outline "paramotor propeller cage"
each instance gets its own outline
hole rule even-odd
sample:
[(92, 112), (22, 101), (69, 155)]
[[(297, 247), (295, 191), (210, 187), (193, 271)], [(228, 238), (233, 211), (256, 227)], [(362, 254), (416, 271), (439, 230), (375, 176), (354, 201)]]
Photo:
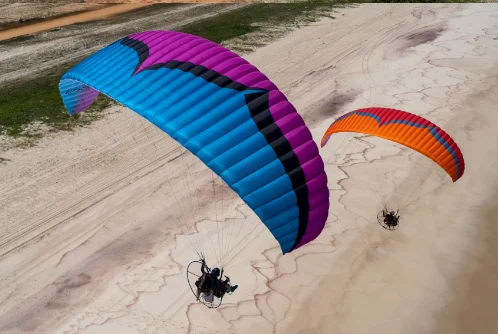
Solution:
[[(213, 280), (210, 284), (207, 284), (212, 288), (207, 291), (201, 291), (199, 297), (199, 301), (207, 307), (210, 308), (217, 308), (222, 304), (223, 294), (220, 290), (218, 284), (213, 279), (210, 275), (206, 275), (206, 279)], [(187, 280), (191, 290), (195, 298), (197, 299), (197, 288), (196, 281), (200, 279), (202, 274), (201, 269), (203, 265), (201, 261), (192, 261), (187, 268)], [(213, 298), (211, 302), (205, 299), (209, 294), (209, 292), (213, 294)], [(211, 271), (208, 267), (206, 273), (210, 273)], [(220, 295), (220, 298), (216, 297), (216, 294)]]
[[(388, 212), (387, 209), (384, 209), (378, 213), (377, 218), (379, 224), (384, 228), (391, 231), (398, 229), (400, 217), (398, 217), (398, 220), (396, 225), (391, 225), (387, 224), (384, 220)], [(397, 217), (397, 212), (396, 215)]]

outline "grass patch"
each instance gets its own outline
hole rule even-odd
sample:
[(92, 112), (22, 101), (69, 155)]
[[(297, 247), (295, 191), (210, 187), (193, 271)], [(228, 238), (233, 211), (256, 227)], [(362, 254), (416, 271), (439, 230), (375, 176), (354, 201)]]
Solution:
[(317, 21), (320, 17), (330, 16), (332, 8), (339, 6), (337, 1), (318, 1), (306, 1), (291, 3), (263, 3), (251, 4), (246, 7), (217, 15), (217, 16), (189, 24), (177, 30), (187, 33), (197, 35), (218, 43), (222, 43), (228, 40), (252, 33), (260, 32), (266, 29), (270, 25), (291, 26), (296, 27)]
[(49, 129), (49, 131), (64, 130), (71, 130), (77, 125), (82, 126), (87, 124), (96, 119), (101, 115), (99, 111), (111, 105), (111, 99), (101, 95), (88, 111), (80, 115), (70, 116), (63, 105), (58, 88), (58, 81), (59, 75), (53, 75), (24, 83), (21, 86), (13, 86), (8, 89), (2, 89), (0, 96), (0, 134), (16, 137), (38, 138), (40, 134), (37, 130), (41, 126), (33, 126), (37, 124)]

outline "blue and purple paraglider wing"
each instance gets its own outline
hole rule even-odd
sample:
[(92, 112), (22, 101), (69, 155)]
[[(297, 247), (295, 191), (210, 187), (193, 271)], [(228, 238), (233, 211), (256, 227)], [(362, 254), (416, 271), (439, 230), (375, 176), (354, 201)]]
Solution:
[(323, 162), (309, 130), (295, 109), (273, 83), (255, 67), (239, 56), (215, 43), (193, 35), (169, 31), (148, 31), (128, 36), (106, 47), (87, 58), (65, 74), (60, 81), (59, 88), (64, 104), (71, 115), (87, 109), (101, 92), (126, 106), (160, 128), (195, 155), (226, 182), (260, 218), (280, 244), (283, 253), (289, 252), (315, 239), (323, 229), (328, 216), (329, 196)]

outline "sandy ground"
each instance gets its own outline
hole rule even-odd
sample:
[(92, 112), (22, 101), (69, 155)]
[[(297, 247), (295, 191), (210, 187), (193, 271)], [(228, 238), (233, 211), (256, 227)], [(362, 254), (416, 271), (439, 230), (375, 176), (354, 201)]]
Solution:
[(106, 6), (102, 4), (92, 3), (66, 3), (62, 2), (52, 3), (35, 3), (31, 2), (29, 3), (6, 3), (0, 5), (0, 27), (7, 24), (19, 23), (19, 20), (27, 21), (35, 19), (47, 19), (64, 14), (69, 14), (74, 12), (99, 9)]
[[(385, 231), (374, 220), (379, 208), (367, 185), (378, 161), (388, 164), (397, 159), (416, 159), (416, 153), (373, 138), (362, 138), (364, 145), (336, 165), (334, 150), (328, 146), (321, 151), (329, 178), (331, 202), (328, 226), (316, 241), (284, 257), (265, 229), (253, 230), (234, 251), (229, 276), (240, 286), (234, 295), (227, 297), (223, 307), (211, 311), (194, 301), (185, 278), (186, 265), (197, 256), (189, 247), (189, 237), (180, 233), (178, 204), (195, 197), (197, 210), (192, 215), (200, 232), (222, 219), (227, 227), (243, 224), (259, 227), (255, 219), (235, 196), (225, 195), (221, 208), (213, 211), (209, 174), (201, 170), (189, 188), (182, 185), (175, 143), (123, 108), (111, 107), (108, 116), (90, 128), (45, 138), (36, 148), (4, 151), (1, 156), (0, 229), (0, 333), (255, 333), (497, 333), (498, 264), (495, 256), (498, 234), (496, 222), (498, 145), (496, 105), (498, 98), (498, 5), (378, 4), (340, 10), (335, 20), (323, 19), (247, 56), (284, 91), (306, 120), (317, 142), (335, 116), (362, 106), (390, 106), (423, 115), (442, 126), (460, 145), (467, 162), (466, 175), (454, 184), (433, 165), (432, 189), (414, 203), (414, 209), (404, 214), (400, 228), (395, 232)], [(418, 170), (413, 168), (406, 181), (417, 177)], [(170, 200), (173, 191), (178, 200)]]
[(72, 15), (28, 25), (0, 32), (0, 41), (31, 34), (52, 29), (57, 27), (61, 27), (77, 23), (91, 21), (105, 18), (114, 15), (147, 6), (149, 4), (120, 4), (118, 5), (99, 9), (79, 14)]

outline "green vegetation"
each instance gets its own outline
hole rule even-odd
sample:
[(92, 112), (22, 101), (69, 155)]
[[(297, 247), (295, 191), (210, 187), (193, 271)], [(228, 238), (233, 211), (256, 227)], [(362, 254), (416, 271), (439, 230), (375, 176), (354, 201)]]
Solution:
[(59, 76), (52, 76), (23, 83), (23, 86), (14, 86), (7, 89), (3, 89), (0, 98), (0, 133), (12, 136), (22, 136), (30, 138), (37, 137), (38, 135), (37, 131), (26, 131), (26, 125), (36, 123), (46, 125), (50, 130), (70, 130), (76, 125), (84, 125), (99, 117), (100, 113), (96, 112), (110, 105), (110, 99), (103, 97), (99, 97), (90, 110), (81, 115), (69, 116), (62, 103), (57, 86)]
[[(68, 115), (62, 103), (57, 86), (60, 78), (66, 70), (82, 60), (78, 59), (62, 68), (58, 68), (49, 73), (26, 82), (15, 83), (0, 88), (0, 133), (15, 137), (35, 138), (41, 134), (29, 125), (42, 124), (51, 131), (62, 130), (72, 130), (74, 126), (87, 124), (101, 115), (99, 112), (111, 104), (112, 100), (104, 96), (100, 96), (89, 111), (72, 117)], [(332, 8), (353, 3), (349, 1), (321, 1), (314, 0), (291, 3), (275, 4), (262, 3), (250, 5), (183, 26), (177, 30), (201, 36), (218, 43), (250, 35), (255, 33), (266, 34), (269, 39), (280, 35), (270, 28), (280, 27), (286, 29), (297, 27), (317, 21), (320, 17), (332, 17)], [(109, 24), (134, 15), (148, 15), (153, 13), (151, 6), (142, 8), (135, 11), (119, 15), (109, 20)], [(28, 40), (31, 36), (21, 36), (18, 41)], [(427, 2), (464, 2), (460, 0), (451, 1), (424, 1)], [(262, 42), (258, 40), (251, 42), (254, 46)], [(367, 2), (391, 2), (383, 0), (378, 1), (372, 0)], [(174, 7), (180, 5), (168, 5)], [(243, 51), (248, 49), (239, 48)]]
[(262, 31), (267, 27), (272, 25), (277, 26), (290, 26), (297, 27), (317, 21), (320, 17), (331, 17), (332, 8), (340, 6), (337, 1), (318, 1), (306, 1), (291, 3), (274, 3), (254, 4), (246, 7), (221, 14), (214, 17), (192, 23), (177, 30), (184, 32), (200, 36), (215, 42), (219, 43), (251, 33)]

